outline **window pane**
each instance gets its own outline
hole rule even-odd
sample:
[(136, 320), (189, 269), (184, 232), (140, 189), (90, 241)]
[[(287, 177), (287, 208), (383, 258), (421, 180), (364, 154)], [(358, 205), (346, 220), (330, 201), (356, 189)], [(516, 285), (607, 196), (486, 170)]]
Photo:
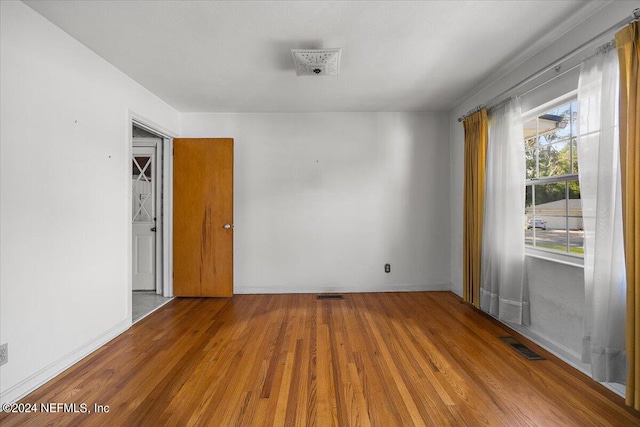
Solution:
[(526, 179), (532, 179), (536, 177), (536, 166), (535, 151), (533, 150), (528, 150), (525, 152), (526, 160)]
[(557, 142), (559, 143), (550, 144), (543, 148), (541, 146), (539, 153), (539, 177), (555, 176), (571, 174), (570, 150), (570, 144), (567, 142)]
[(533, 186), (528, 184), (525, 188), (525, 209), (530, 208), (532, 207), (533, 201), (532, 197), (533, 191)]
[(572, 145), (572, 173), (578, 173), (578, 155), (577, 140), (578, 139), (574, 138), (571, 143)]
[(582, 217), (582, 208), (580, 198), (580, 189), (578, 180), (574, 180), (567, 183), (569, 190), (568, 220), (569, 226), (569, 240), (570, 252), (576, 254), (584, 254), (584, 235)]
[(540, 135), (538, 138), (538, 142), (541, 149), (545, 147), (553, 142), (553, 138), (549, 138), (548, 139), (549, 135)]
[(535, 207), (535, 212), (531, 209), (528, 217), (527, 228), (532, 237), (534, 246), (562, 251), (566, 251), (567, 244), (566, 221), (566, 202), (565, 198), (566, 190), (566, 182), (560, 182), (556, 183), (534, 185)]
[(534, 136), (533, 138), (529, 138), (525, 140), (525, 150), (534, 150), (536, 147), (536, 139)]
[(529, 227), (529, 222), (533, 217), (533, 186), (528, 184), (525, 188), (525, 229), (526, 227), (525, 236), (525, 244), (529, 245), (533, 245), (533, 235), (534, 229)]
[(578, 104), (577, 100), (571, 103), (571, 133), (574, 138), (578, 135), (577, 125), (578, 127)]
[(554, 138), (557, 140), (567, 138), (571, 136), (571, 127), (569, 123), (571, 118), (571, 104), (566, 104), (552, 111), (551, 114), (562, 118), (561, 122), (558, 122), (557, 129), (554, 133)]
[(535, 186), (535, 196), (536, 210), (538, 214), (543, 210), (549, 214), (551, 210), (555, 213), (557, 213), (559, 209), (562, 209), (562, 215), (564, 215), (564, 205), (557, 202), (565, 200), (565, 182), (556, 182), (558, 183), (540, 184)]
[(146, 156), (135, 156), (134, 159), (136, 160), (132, 160), (132, 175), (135, 179), (143, 170), (145, 175), (149, 180), (151, 177), (151, 163), (149, 165), (150, 157)]
[(563, 122), (559, 123), (559, 127), (556, 132), (553, 133), (553, 140), (558, 140), (567, 139), (571, 137), (571, 129), (569, 125), (569, 118), (567, 114), (567, 117), (563, 118)]
[[(542, 248), (583, 255), (583, 244), (582, 217), (579, 185), (578, 180), (568, 175), (574, 175), (578, 173), (577, 126), (577, 101), (572, 101), (525, 122), (524, 131), (526, 169), (526, 179), (530, 180), (525, 189), (525, 244)], [(538, 178), (544, 182), (536, 184)]]
[(133, 211), (133, 222), (147, 222), (151, 221), (154, 214), (153, 207), (153, 200), (151, 178), (152, 180), (152, 165), (151, 158), (147, 156), (134, 156), (132, 160), (132, 189), (133, 201), (132, 205)]
[(556, 151), (557, 155), (557, 160), (551, 172), (551, 175), (563, 175), (571, 173), (571, 140), (566, 140), (564, 141), (553, 144), (552, 148)]

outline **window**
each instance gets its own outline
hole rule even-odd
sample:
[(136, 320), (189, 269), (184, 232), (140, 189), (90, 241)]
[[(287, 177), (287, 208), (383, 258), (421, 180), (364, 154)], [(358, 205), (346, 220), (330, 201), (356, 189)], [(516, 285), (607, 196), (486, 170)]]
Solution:
[(578, 101), (574, 98), (554, 108), (547, 110), (542, 114), (525, 119), (523, 124), (525, 145), (526, 163), (525, 206), (525, 244), (532, 247), (568, 253), (580, 257), (584, 254), (583, 243), (584, 237), (578, 175), (577, 127), (578, 113)]

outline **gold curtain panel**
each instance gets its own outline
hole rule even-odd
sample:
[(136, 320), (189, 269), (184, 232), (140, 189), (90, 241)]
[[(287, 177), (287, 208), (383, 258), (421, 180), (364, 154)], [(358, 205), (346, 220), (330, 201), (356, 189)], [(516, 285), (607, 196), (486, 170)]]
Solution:
[(480, 277), (484, 200), (487, 144), (488, 138), (488, 121), (486, 109), (482, 109), (464, 120), (465, 144), (463, 219), (463, 299), (480, 309)]
[(640, 22), (636, 21), (616, 33), (616, 42), (620, 67), (620, 149), (623, 223), (627, 284), (627, 319), (626, 323), (628, 370), (626, 394), (626, 403), (640, 411), (640, 339), (638, 335), (640, 331), (640, 187), (640, 101), (639, 93), (640, 67)]

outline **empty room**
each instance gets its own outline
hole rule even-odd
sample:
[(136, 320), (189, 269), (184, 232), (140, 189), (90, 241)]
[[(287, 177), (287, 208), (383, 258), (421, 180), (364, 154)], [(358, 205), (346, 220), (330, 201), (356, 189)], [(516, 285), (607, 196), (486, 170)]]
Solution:
[(640, 21), (638, 1), (151, 1), (0, 0), (0, 423), (4, 426), (241, 426), (640, 426)]

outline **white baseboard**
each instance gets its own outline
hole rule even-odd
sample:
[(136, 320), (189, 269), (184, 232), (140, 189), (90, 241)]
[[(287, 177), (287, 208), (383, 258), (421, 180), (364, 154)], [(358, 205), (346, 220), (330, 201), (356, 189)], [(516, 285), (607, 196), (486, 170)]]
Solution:
[(447, 283), (445, 284), (417, 285), (409, 284), (390, 284), (373, 286), (351, 285), (324, 285), (308, 287), (292, 286), (279, 286), (275, 287), (263, 286), (237, 286), (233, 289), (235, 294), (272, 294), (295, 293), (357, 293), (380, 292), (409, 292), (432, 291), (451, 291), (451, 284)]
[[(547, 337), (526, 327), (518, 325), (502, 322), (512, 329), (529, 339), (579, 371), (591, 378), (591, 369), (589, 365), (581, 362), (581, 358), (579, 354)], [(625, 396), (625, 386), (621, 384), (600, 382), (604, 386), (624, 398)]]
[(94, 351), (124, 332), (131, 326), (129, 319), (125, 319), (117, 325), (100, 335), (90, 342), (78, 348), (13, 386), (0, 393), (0, 404), (8, 403), (12, 403), (17, 401), (56, 376)]
[(571, 365), (589, 375), (588, 369), (588, 365), (582, 363), (580, 354), (573, 350), (563, 345), (541, 333), (524, 326), (507, 323), (508, 326), (525, 336)]

